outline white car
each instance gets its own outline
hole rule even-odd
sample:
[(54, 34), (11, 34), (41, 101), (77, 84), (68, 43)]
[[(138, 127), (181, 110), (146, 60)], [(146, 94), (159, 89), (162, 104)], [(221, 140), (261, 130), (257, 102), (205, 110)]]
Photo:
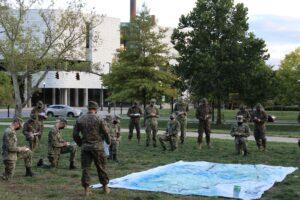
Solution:
[(46, 111), (46, 115), (49, 117), (59, 116), (68, 117), (79, 117), (82, 113), (82, 111), (78, 109), (73, 108), (67, 105), (51, 105), (47, 107)]

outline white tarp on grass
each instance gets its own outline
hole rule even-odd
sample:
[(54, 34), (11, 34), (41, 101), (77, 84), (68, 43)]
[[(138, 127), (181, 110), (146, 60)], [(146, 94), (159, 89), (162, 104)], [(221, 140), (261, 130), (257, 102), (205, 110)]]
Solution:
[[(128, 175), (124, 177), (118, 178), (110, 181), (109, 187), (114, 188), (121, 188), (135, 190), (149, 191), (183, 195), (220, 196), (229, 198), (252, 199), (259, 199), (265, 191), (271, 188), (275, 182), (281, 182), (289, 174), (294, 172), (298, 168), (290, 167), (282, 167), (262, 165), (221, 164), (217, 163), (201, 162), (185, 162), (181, 161), (175, 163), (159, 167), (145, 171)], [(92, 185), (92, 188), (100, 188), (102, 184)]]

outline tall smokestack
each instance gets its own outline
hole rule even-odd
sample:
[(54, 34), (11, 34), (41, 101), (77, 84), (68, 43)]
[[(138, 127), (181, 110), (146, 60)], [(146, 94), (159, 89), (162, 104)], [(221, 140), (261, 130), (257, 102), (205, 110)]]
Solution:
[(135, 20), (136, 16), (136, 0), (130, 0), (130, 22), (133, 22)]

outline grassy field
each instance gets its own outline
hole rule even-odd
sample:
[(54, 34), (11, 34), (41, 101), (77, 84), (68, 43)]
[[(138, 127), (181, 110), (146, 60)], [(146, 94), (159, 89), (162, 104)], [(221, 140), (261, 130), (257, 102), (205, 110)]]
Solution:
[[(107, 169), (111, 179), (123, 176), (130, 173), (142, 171), (181, 160), (188, 161), (206, 161), (224, 163), (263, 164), (279, 166), (289, 166), (300, 167), (300, 149), (294, 144), (269, 143), (268, 151), (264, 153), (257, 151), (254, 143), (249, 141), (249, 149), (251, 154), (246, 158), (234, 155), (234, 146), (232, 141), (213, 140), (214, 149), (209, 149), (205, 148), (201, 151), (197, 150), (195, 139), (189, 138), (184, 146), (180, 146), (178, 152), (167, 152), (163, 153), (160, 148), (147, 148), (142, 145), (137, 145), (135, 139), (130, 145), (126, 139), (128, 134), (124, 134), (121, 142), (119, 160), (121, 161), (119, 164), (108, 162)], [(32, 169), (39, 174), (34, 178), (27, 178), (23, 177), (25, 170), (22, 161), (18, 161), (16, 171), (15, 177), (10, 183), (0, 182), (0, 199), (22, 199), (26, 200), (51, 199), (75, 200), (83, 199), (83, 193), (80, 184), (81, 170), (68, 171), (68, 155), (62, 155), (58, 169), (51, 170), (39, 169), (35, 167)], [(143, 192), (117, 189), (113, 189), (111, 195), (104, 195), (99, 191), (94, 191), (92, 196), (87, 199), (110, 199), (115, 200), (124, 199), (143, 200), (145, 199), (150, 200), (159, 199), (163, 200), (180, 199), (199, 199), (199, 197), (170, 195), (162, 193)], [(264, 194), (262, 199), (284, 199), (295, 200), (300, 198), (300, 192), (299, 188), (300, 182), (300, 170), (287, 177), (284, 182), (276, 184), (275, 186)], [(47, 156), (47, 136), (44, 134), (40, 147), (34, 156), (34, 164), (39, 158)], [(66, 140), (71, 141), (71, 130), (65, 130), (62, 135)], [(95, 167), (92, 168), (93, 183), (98, 183)], [(26, 145), (23, 135), (18, 135), (20, 145)], [(0, 137), (2, 137), (4, 126), (0, 127)], [(79, 152), (77, 158), (77, 165), (79, 165)], [(218, 199), (216, 198), (209, 198), (201, 197), (201, 199)], [(3, 165), (1, 164), (0, 170), (3, 171)], [(49, 129), (44, 131), (47, 133)]]

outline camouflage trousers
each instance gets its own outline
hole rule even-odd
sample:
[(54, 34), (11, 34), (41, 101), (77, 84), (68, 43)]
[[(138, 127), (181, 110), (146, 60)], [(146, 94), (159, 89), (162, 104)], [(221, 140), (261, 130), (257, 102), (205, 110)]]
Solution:
[(133, 130), (136, 129), (137, 134), (137, 138), (139, 141), (141, 137), (140, 128), (140, 119), (131, 119), (129, 123), (129, 132), (128, 139), (131, 140), (133, 136)]
[[(18, 161), (14, 160), (4, 160), (3, 163), (4, 161), (5, 170), (2, 177), (5, 180), (10, 180), (14, 175), (16, 163)], [(32, 166), (32, 151), (26, 151), (22, 152), (19, 152), (17, 155), (18, 159), (23, 159), (24, 161), (26, 169), (27, 168)]]
[(149, 146), (151, 138), (151, 134), (152, 136), (153, 146), (156, 147), (156, 140), (158, 129), (158, 122), (156, 118), (154, 119), (155, 118), (150, 119), (152, 118), (146, 120), (146, 146)]
[(109, 183), (109, 179), (107, 174), (105, 170), (106, 159), (103, 150), (82, 150), (81, 153), (82, 176), (81, 180), (83, 188), (86, 188), (90, 186), (90, 182), (91, 180), (90, 175), (90, 171), (92, 162), (94, 162), (97, 170), (99, 180), (102, 185), (106, 185)]
[(167, 149), (166, 146), (166, 142), (169, 142), (170, 144), (171, 150), (173, 151), (177, 149), (178, 147), (178, 138), (177, 134), (176, 136), (172, 136), (164, 135), (162, 136), (161, 137), (160, 135), (159, 140), (163, 149), (165, 150)]
[(38, 136), (34, 136), (33, 138), (27, 140), (29, 144), (29, 147), (31, 151), (35, 151), (38, 147), (39, 143), (39, 137)]
[(246, 143), (247, 139), (244, 137), (235, 137), (235, 145), (236, 153), (239, 154), (240, 154), (242, 150), (245, 154), (246, 151), (246, 153), (248, 152), (247, 148), (247, 144)]
[(59, 148), (55, 148), (52, 153), (49, 153), (48, 155), (48, 159), (51, 165), (51, 167), (57, 167), (60, 157), (61, 154), (65, 154), (69, 153), (70, 154), (70, 158), (69, 161), (71, 162), (75, 162), (75, 158), (77, 149), (77, 147), (73, 145), (69, 145), (64, 147)]
[(210, 145), (210, 135), (211, 131), (210, 126), (210, 122), (208, 121), (204, 121), (200, 120), (198, 126), (198, 144), (202, 144), (203, 140), (203, 136), (204, 132), (206, 136), (206, 141), (207, 145)]
[(117, 155), (119, 144), (120, 143), (119, 140), (115, 139), (111, 139), (111, 143), (109, 147), (109, 152), (110, 156), (115, 155)]
[(266, 133), (265, 128), (256, 128), (258, 129), (254, 129), (254, 137), (258, 148), (261, 149), (262, 146), (264, 150), (266, 148), (266, 144), (267, 140), (265, 134)]
[(178, 117), (177, 119), (180, 124), (180, 134), (181, 132), (180, 137), (181, 143), (185, 143), (184, 142), (186, 136), (187, 122), (187, 118), (185, 117)]

